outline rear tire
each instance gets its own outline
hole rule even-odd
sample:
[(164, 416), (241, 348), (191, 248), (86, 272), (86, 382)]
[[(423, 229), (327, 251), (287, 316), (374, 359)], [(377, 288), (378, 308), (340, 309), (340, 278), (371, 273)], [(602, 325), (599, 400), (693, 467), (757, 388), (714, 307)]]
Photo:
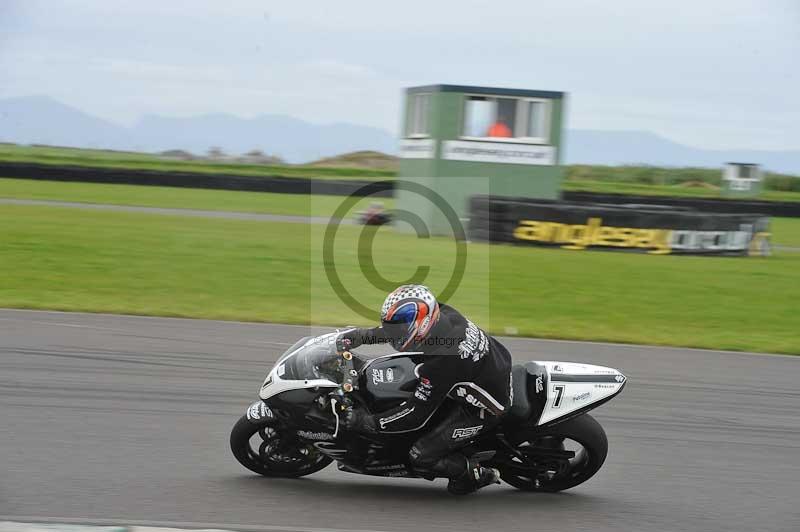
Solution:
[[(319, 452), (313, 445), (299, 446), (294, 446), (295, 453), (290, 456), (282, 456), (269, 453), (272, 446), (278, 444), (281, 438), (280, 429), (277, 425), (263, 424), (253, 424), (246, 415), (241, 417), (233, 427), (230, 437), (230, 447), (238, 462), (253, 472), (269, 477), (297, 478), (314, 473), (326, 467), (331, 463), (332, 459)], [(251, 438), (261, 431), (263, 441), (256, 451), (251, 444)], [(271, 436), (268, 440), (263, 440), (263, 435), (268, 431)]]
[(575, 457), (567, 462), (561, 460), (557, 467), (553, 465), (557, 472), (552, 474), (525, 473), (514, 467), (497, 466), (501, 473), (502, 480), (519, 489), (526, 491), (557, 492), (577, 486), (592, 477), (602, 466), (607, 456), (608, 444), (604, 429), (594, 418), (586, 413), (577, 417), (544, 429), (528, 429), (509, 436), (510, 443), (525, 457), (525, 461), (508, 456), (521, 466), (525, 466), (535, 463), (539, 465), (548, 463), (548, 458), (543, 458), (542, 451), (564, 449), (564, 440), (576, 442), (580, 448)]

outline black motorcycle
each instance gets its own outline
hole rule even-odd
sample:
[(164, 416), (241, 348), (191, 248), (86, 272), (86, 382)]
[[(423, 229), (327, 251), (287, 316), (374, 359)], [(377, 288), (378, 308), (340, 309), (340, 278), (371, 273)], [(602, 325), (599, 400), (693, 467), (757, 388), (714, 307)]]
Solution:
[[(397, 353), (366, 360), (350, 352), (339, 353), (336, 349), (337, 332), (320, 336), (303, 338), (285, 352), (267, 375), (259, 394), (260, 400), (252, 404), (231, 430), (230, 443), (233, 454), (242, 465), (254, 472), (271, 477), (301, 477), (321, 470), (335, 460), (340, 471), (389, 477), (423, 477), (408, 465), (408, 450), (420, 434), (364, 435), (347, 431), (341, 422), (347, 409), (357, 405), (374, 412), (383, 411), (411, 398), (417, 385), (416, 367), (425, 361), (422, 353)], [(555, 492), (578, 486), (594, 475), (604, 463), (607, 453), (607, 438), (601, 425), (586, 412), (619, 395), (626, 383), (626, 376), (613, 368), (573, 363), (546, 361), (513, 366), (512, 372), (513, 403), (494, 430), (478, 434), (463, 450), (485, 466), (497, 468), (503, 481), (521, 490)], [(435, 423), (445, 409), (441, 408), (427, 423)]]

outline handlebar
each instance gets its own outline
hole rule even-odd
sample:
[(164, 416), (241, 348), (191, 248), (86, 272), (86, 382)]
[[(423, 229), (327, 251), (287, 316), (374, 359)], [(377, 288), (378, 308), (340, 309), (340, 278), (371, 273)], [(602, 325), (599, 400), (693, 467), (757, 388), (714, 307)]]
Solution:
[(344, 378), (341, 387), (344, 393), (349, 393), (358, 389), (358, 374), (354, 366), (353, 359), (353, 355), (350, 351), (346, 350), (341, 353), (343, 360), (343, 370)]
[(353, 401), (349, 394), (359, 388), (358, 381), (358, 373), (355, 369), (353, 361), (353, 355), (350, 351), (346, 350), (340, 353), (341, 357), (341, 364), (343, 379), (340, 385), (336, 390), (332, 391), (330, 395), (334, 397), (339, 405), (341, 410), (343, 411), (353, 406)]
[(339, 414), (345, 412), (353, 407), (353, 399), (349, 396), (350, 392), (358, 389), (358, 373), (355, 369), (353, 362), (353, 355), (349, 350), (345, 350), (341, 353), (342, 359), (343, 381), (339, 387), (330, 394), (332, 397), (331, 404), (332, 410), (336, 419), (336, 427), (334, 433), (334, 438), (338, 436), (340, 425)]

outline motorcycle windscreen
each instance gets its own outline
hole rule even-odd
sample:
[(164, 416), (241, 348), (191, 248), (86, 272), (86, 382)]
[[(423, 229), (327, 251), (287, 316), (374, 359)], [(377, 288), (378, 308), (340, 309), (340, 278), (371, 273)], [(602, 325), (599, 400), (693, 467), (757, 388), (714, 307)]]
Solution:
[(312, 342), (284, 361), (278, 368), (278, 376), (284, 380), (311, 380), (326, 379), (338, 383), (344, 381), (342, 357), (338, 355), (328, 342)]
[[(329, 334), (304, 340), (300, 347), (284, 354), (270, 371), (259, 392), (259, 397), (264, 400), (286, 391), (317, 387), (335, 387), (344, 381), (344, 370), (342, 357), (336, 352), (335, 343), (336, 334)], [(299, 341), (293, 348), (301, 343)]]

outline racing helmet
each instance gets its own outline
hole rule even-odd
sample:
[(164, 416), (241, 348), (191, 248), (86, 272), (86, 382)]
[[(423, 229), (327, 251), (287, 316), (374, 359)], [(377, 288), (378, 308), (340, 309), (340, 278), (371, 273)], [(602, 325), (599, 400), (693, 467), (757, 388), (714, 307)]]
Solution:
[(381, 318), (382, 326), (390, 343), (399, 351), (409, 350), (421, 344), (427, 337), (439, 318), (439, 306), (435, 297), (428, 287), (421, 285), (403, 285), (391, 292), (384, 301), (381, 311)]

